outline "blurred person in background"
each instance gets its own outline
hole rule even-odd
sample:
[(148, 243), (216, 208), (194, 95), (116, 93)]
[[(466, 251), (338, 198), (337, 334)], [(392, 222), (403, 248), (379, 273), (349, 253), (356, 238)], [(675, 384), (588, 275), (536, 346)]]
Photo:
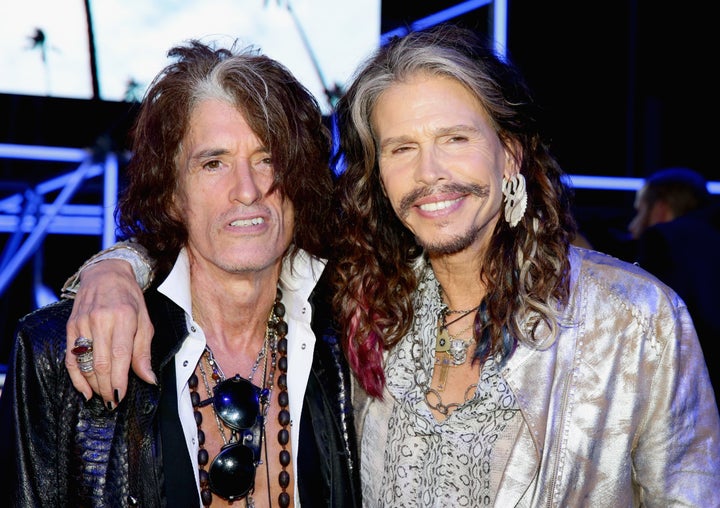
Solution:
[(675, 290), (687, 305), (694, 322), (704, 353), (717, 399), (720, 380), (717, 362), (712, 354), (711, 342), (720, 336), (720, 321), (718, 314), (720, 310), (720, 265), (717, 258), (720, 253), (720, 208), (709, 192), (706, 178), (696, 171), (686, 167), (673, 167), (660, 170), (650, 175), (636, 194), (635, 203), (636, 214), (627, 228), (637, 243), (637, 264), (655, 275)]
[(711, 196), (707, 188), (707, 181), (701, 174), (689, 168), (683, 167), (661, 169), (647, 178), (641, 188), (637, 191), (634, 204), (636, 213), (627, 227), (633, 239), (638, 240), (648, 228), (657, 224), (671, 221), (681, 216), (699, 209), (706, 209), (711, 203)]

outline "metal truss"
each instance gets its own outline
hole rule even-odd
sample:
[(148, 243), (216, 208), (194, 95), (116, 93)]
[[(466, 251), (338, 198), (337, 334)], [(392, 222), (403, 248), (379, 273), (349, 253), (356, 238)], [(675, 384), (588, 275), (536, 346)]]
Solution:
[[(507, 44), (508, 0), (465, 0), (447, 8), (415, 21), (409, 25), (409, 30), (423, 30), (467, 13), (473, 10), (488, 6), (491, 10), (491, 28), (493, 41), (496, 53), (502, 57), (506, 57)], [(380, 44), (384, 45), (394, 36), (402, 37), (408, 33), (408, 28), (401, 27), (382, 34)]]
[[(118, 159), (115, 153), (109, 152), (100, 156), (91, 150), (85, 149), (7, 144), (0, 144), (0, 158), (49, 162), (78, 163), (77, 169), (36, 185), (24, 191), (0, 197), (0, 232), (9, 233), (0, 258), (0, 297), (4, 294), (6, 289), (29, 258), (36, 254), (47, 234), (86, 235), (101, 235), (103, 248), (116, 242), (114, 216), (118, 185)], [(72, 204), (71, 200), (86, 181), (97, 177), (103, 177), (103, 189), (102, 202), (97, 204)], [(42, 285), (36, 274), (36, 292), (41, 291)], [(52, 202), (46, 202), (49, 196), (56, 194)]]

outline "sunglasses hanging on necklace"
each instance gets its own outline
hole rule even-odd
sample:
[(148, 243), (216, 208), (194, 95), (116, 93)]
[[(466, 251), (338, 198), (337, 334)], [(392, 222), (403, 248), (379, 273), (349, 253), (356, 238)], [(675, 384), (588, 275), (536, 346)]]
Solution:
[[(279, 461), (282, 468), (277, 478), (281, 489), (278, 499), (279, 508), (288, 508), (291, 498), (287, 490), (291, 480), (287, 468), (292, 458), (288, 449), (290, 415), (288, 409), (287, 378), (287, 325), (284, 320), (285, 308), (281, 301), (282, 293), (278, 287), (276, 298), (266, 328), (265, 339), (247, 380), (238, 374), (227, 380), (210, 348), (206, 348), (198, 364), (198, 368), (208, 397), (202, 401), (197, 390), (199, 383), (198, 377), (194, 372), (189, 381), (195, 418), (198, 426), (198, 437), (199, 447), (198, 458), (202, 504), (206, 506), (211, 505), (213, 493), (230, 501), (245, 498), (247, 506), (254, 507), (253, 494), (257, 467), (261, 462), (261, 453), (267, 413), (274, 384), (278, 385), (279, 423), (278, 442), (280, 446)], [(224, 444), (207, 471), (209, 456), (204, 446), (205, 438), (203, 430), (201, 408), (210, 404)], [(263, 388), (254, 385), (251, 381), (263, 358)], [(226, 437), (225, 428), (229, 429), (230, 437)], [(270, 493), (270, 482), (268, 477), (268, 496)], [(210, 378), (216, 384), (211, 387)], [(280, 372), (275, 380), (276, 369)], [(265, 450), (267, 464), (267, 446)]]

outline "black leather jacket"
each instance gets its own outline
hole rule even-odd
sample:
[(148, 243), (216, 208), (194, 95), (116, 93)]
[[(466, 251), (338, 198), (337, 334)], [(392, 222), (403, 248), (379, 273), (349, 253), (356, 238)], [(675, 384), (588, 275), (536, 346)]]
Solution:
[[(155, 332), (152, 347), (152, 363), (159, 381), (157, 386), (147, 384), (131, 373), (126, 396), (114, 412), (107, 410), (98, 396), (86, 402), (81, 394), (74, 389), (64, 365), (66, 342), (65, 327), (73, 302), (64, 300), (33, 312), (20, 321), (7, 378), (0, 403), (0, 478), (10, 491), (1, 497), (3, 505), (30, 507), (185, 507), (200, 508), (193, 472), (196, 465), (188, 456), (178, 416), (173, 357), (187, 334), (183, 310), (152, 288), (145, 295)], [(355, 430), (350, 399), (350, 375), (331, 325), (330, 314), (326, 306), (315, 303), (313, 327), (317, 340), (301, 418), (297, 479), (302, 507), (360, 507), (360, 495)]]

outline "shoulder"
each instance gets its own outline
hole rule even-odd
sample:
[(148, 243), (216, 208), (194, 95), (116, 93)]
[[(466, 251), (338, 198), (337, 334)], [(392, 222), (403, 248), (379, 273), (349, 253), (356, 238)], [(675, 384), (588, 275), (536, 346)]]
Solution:
[(17, 368), (24, 372), (35, 372), (38, 377), (51, 377), (56, 380), (56, 376), (65, 373), (64, 363), (66, 348), (66, 326), (68, 318), (72, 310), (73, 300), (61, 300), (60, 301), (47, 305), (24, 316), (18, 322), (14, 339), (13, 350), (11, 354), (11, 363), (23, 366)]
[(569, 305), (565, 316), (568, 321), (582, 326), (596, 336), (608, 335), (608, 340), (618, 343), (624, 342), (622, 337), (644, 337), (666, 345), (674, 337), (689, 337), (692, 333), (692, 325), (686, 305), (674, 290), (652, 274), (640, 267), (603, 253), (579, 249), (571, 253), (572, 278)]
[(713, 224), (708, 211), (702, 210), (690, 212), (673, 220), (656, 224), (650, 227), (646, 232), (653, 231), (670, 239), (678, 237), (683, 239), (692, 241), (699, 244), (713, 237), (720, 237), (720, 230), (716, 224)]
[(580, 249), (576, 249), (571, 254), (572, 273), (570, 299), (575, 301), (574, 305), (582, 305), (585, 314), (592, 313), (605, 316), (616, 322), (621, 316), (645, 322), (662, 323), (669, 325), (687, 314), (687, 307), (675, 290), (663, 282), (656, 276), (636, 264), (630, 263), (601, 252)]
[(340, 327), (334, 317), (332, 310), (331, 298), (332, 294), (330, 287), (327, 283), (327, 279), (324, 275), (318, 283), (311, 297), (312, 309), (312, 328), (316, 338), (315, 350), (313, 364), (313, 370), (325, 376), (336, 377), (346, 372), (347, 367), (342, 347)]
[(337, 336), (337, 327), (333, 317), (332, 306), (332, 289), (330, 280), (330, 276), (326, 269), (318, 280), (309, 298), (312, 308), (312, 328), (319, 340), (324, 335)]
[(591, 250), (572, 248), (570, 257), (571, 261), (572, 279), (571, 286), (585, 288), (590, 285), (596, 286), (598, 291), (617, 293), (632, 300), (639, 298), (650, 298), (653, 294), (657, 298), (666, 298), (674, 301), (677, 297), (674, 291), (654, 275), (637, 264), (628, 262), (602, 252)]

